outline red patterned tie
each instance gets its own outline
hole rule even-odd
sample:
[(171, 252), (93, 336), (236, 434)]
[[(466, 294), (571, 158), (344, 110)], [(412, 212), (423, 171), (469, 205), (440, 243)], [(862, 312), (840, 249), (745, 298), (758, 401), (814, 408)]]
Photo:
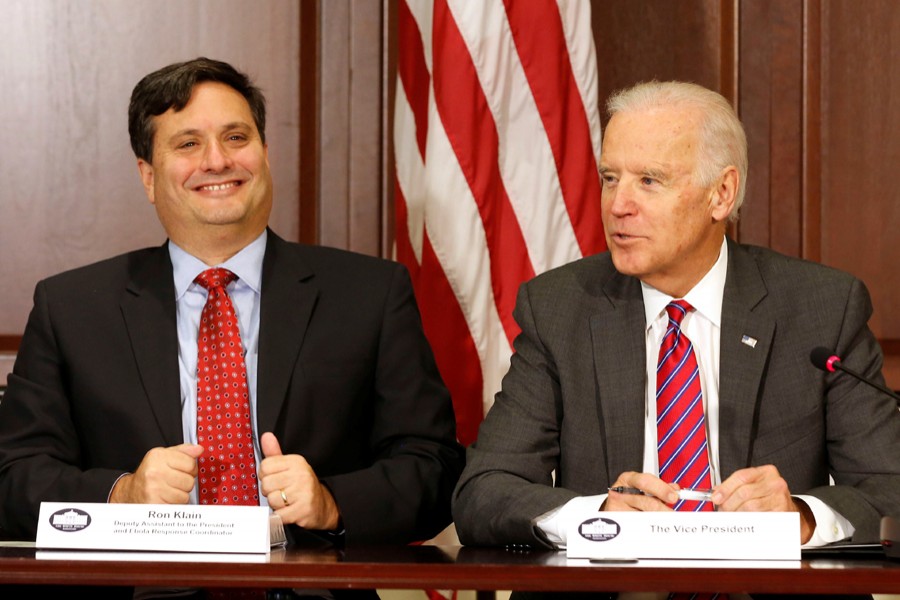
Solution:
[[(680, 326), (686, 313), (693, 310), (692, 306), (683, 299), (667, 304), (668, 325), (660, 350), (657, 371), (657, 424), (659, 467), (660, 478), (665, 481), (678, 483), (682, 488), (697, 488), (710, 489), (711, 483), (708, 450), (699, 371), (691, 342), (682, 332)], [(727, 600), (727, 594), (711, 593), (674, 593), (669, 595), (669, 600)], [(677, 511), (710, 511), (714, 508), (710, 502), (679, 500), (673, 508)]]
[(197, 431), (198, 443), (205, 448), (199, 460), (199, 500), (201, 504), (258, 505), (259, 501), (250, 412), (250, 405), (244, 356), (236, 314), (225, 287), (238, 276), (224, 268), (211, 268), (198, 275), (194, 281), (208, 290), (208, 297), (202, 313), (198, 336), (198, 364)]
[[(694, 309), (685, 300), (670, 302), (666, 307), (669, 320), (660, 350), (657, 372), (657, 424), (659, 467), (659, 477), (665, 481), (677, 483), (683, 488), (700, 488), (709, 489), (711, 485), (705, 422), (699, 371), (691, 342), (681, 331), (680, 326), (685, 314)], [(674, 506), (675, 510), (713, 510), (711, 503), (681, 500)]]

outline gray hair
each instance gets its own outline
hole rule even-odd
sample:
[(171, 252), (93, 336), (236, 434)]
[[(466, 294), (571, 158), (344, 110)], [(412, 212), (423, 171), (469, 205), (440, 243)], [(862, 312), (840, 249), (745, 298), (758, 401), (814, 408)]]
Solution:
[(664, 82), (650, 81), (617, 91), (607, 100), (607, 111), (610, 117), (620, 112), (632, 112), (658, 107), (693, 107), (700, 110), (703, 118), (699, 137), (698, 162), (694, 176), (697, 184), (703, 187), (710, 187), (723, 169), (735, 165), (740, 175), (733, 208), (728, 217), (729, 221), (736, 221), (744, 199), (748, 168), (748, 156), (746, 136), (742, 125), (730, 103), (721, 94), (692, 83), (674, 81)]

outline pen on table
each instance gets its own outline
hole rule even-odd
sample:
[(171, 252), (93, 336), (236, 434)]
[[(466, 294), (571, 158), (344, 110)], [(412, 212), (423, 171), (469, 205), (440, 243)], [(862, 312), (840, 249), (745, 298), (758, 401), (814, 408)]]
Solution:
[[(680, 500), (707, 501), (711, 501), (713, 491), (709, 489), (682, 489), (677, 491)], [(637, 488), (620, 486), (609, 487), (608, 490), (627, 495), (650, 495)]]

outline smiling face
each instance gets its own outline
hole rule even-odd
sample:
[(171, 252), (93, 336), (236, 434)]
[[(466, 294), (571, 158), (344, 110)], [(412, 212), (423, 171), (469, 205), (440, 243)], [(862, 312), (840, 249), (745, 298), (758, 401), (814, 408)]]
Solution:
[(138, 164), (145, 191), (170, 239), (181, 247), (209, 264), (216, 264), (230, 257), (257, 237), (266, 228), (272, 205), (272, 185), (266, 146), (262, 141), (245, 98), (233, 88), (217, 82), (202, 82), (195, 86), (190, 100), (181, 112), (170, 109), (154, 118), (155, 129), (152, 164), (139, 159)]
[(613, 114), (604, 134), (600, 170), (603, 186), (601, 206), (606, 241), (616, 267), (621, 273), (634, 276), (657, 289), (676, 298), (682, 297), (700, 280), (716, 261), (726, 228), (725, 221), (731, 209), (738, 175), (735, 168), (727, 167), (709, 187), (698, 187), (695, 175), (698, 153), (700, 115), (697, 109), (666, 107)]

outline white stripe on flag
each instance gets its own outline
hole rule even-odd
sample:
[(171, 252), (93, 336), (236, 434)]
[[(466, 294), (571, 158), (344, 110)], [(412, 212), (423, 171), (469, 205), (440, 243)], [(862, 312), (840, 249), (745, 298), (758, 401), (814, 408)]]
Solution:
[(474, 199), (448, 140), (441, 121), (437, 116), (434, 103), (430, 103), (429, 131), (426, 154), (426, 165), (441, 165), (441, 168), (426, 168), (427, 177), (426, 192), (427, 203), (425, 223), (428, 234), (440, 263), (465, 315), (482, 364), (489, 360), (488, 345), (493, 338), (503, 334), (493, 294), (490, 275), (489, 252), (484, 230)]
[[(596, 170), (600, 146), (596, 54), (591, 30), (590, 3), (576, 0), (401, 0), (399, 16), (415, 22), (400, 31), (418, 31), (419, 39), (400, 41), (394, 137), (398, 192), (398, 215), (406, 215), (405, 227), (397, 227), (398, 247), (410, 248), (403, 257), (415, 276), (417, 300), (423, 308), (423, 321), (440, 318), (444, 292), (427, 287), (429, 281), (452, 290), (469, 334), (458, 338), (477, 350), (483, 393), (453, 398), (459, 421), (460, 408), (481, 404), (478, 419), (488, 410), (510, 361), (511, 342), (518, 330), (510, 315), (518, 285), (531, 276), (605, 248), (599, 217), (600, 186)], [(442, 375), (460, 370), (460, 357), (475, 354), (453, 351), (443, 340), (430, 337)], [(478, 423), (459, 423), (467, 444), (473, 440)], [(416, 83), (429, 89), (414, 88), (415, 102), (406, 94)], [(426, 333), (442, 328), (426, 321)], [(417, 47), (420, 56), (401, 55)], [(424, 138), (424, 162), (419, 151)], [(428, 262), (430, 248), (436, 258)], [(417, 269), (437, 271), (422, 274)]]
[(422, 264), (422, 247), (424, 231), (424, 215), (426, 203), (425, 185), (426, 169), (415, 140), (415, 118), (402, 86), (397, 86), (394, 115), (394, 141), (397, 182), (406, 200), (407, 216), (407, 233), (418, 265)]
[(469, 49), (500, 136), (500, 166), (501, 175), (526, 243), (528, 254), (536, 274), (549, 268), (582, 257), (565, 207), (553, 155), (515, 45), (503, 5), (498, 2), (470, 2), (466, 0), (451, 0), (450, 7)]

